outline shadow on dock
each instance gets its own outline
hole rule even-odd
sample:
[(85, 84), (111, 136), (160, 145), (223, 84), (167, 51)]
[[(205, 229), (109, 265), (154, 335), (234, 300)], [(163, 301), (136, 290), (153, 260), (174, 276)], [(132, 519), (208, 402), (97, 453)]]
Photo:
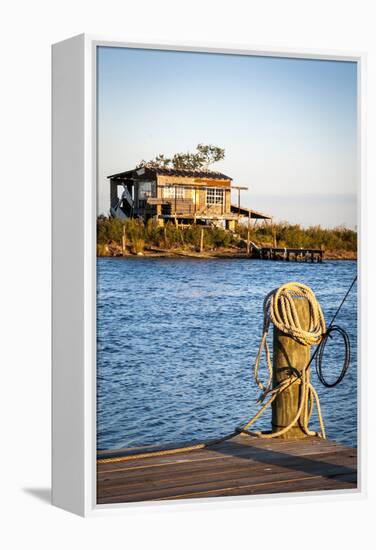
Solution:
[[(304, 445), (304, 440), (289, 440), (288, 444), (294, 443), (294, 447), (288, 452), (283, 452), (272, 447), (273, 443), (271, 444), (271, 448), (264, 447), (261, 451), (259, 446), (255, 447), (255, 453), (254, 458), (250, 452), (244, 453), (244, 445), (235, 441), (230, 442), (226, 445), (219, 445), (212, 448), (216, 453), (246, 461), (250, 459), (257, 459), (257, 463), (285, 468), (297, 472), (297, 471), (309, 474), (317, 474), (328, 479), (332, 479), (338, 475), (343, 476), (345, 481), (352, 484), (357, 482), (357, 468), (342, 464), (343, 460), (342, 454), (334, 450), (321, 454), (315, 459), (299, 454), (290, 454), (298, 445)], [(351, 459), (356, 458), (357, 453), (355, 449), (348, 448), (347, 454), (347, 458)], [(252, 447), (252, 443), (246, 446), (248, 451)]]

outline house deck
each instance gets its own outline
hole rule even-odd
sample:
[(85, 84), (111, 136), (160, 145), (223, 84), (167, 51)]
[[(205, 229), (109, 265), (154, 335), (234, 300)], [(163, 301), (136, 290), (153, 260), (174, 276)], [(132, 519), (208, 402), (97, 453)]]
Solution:
[(254, 495), (298, 492), (353, 489), (357, 489), (357, 450), (331, 441), (313, 437), (301, 440), (261, 439), (239, 435), (232, 439), (204, 449), (172, 455), (156, 456), (140, 459), (128, 459), (123, 462), (97, 463), (97, 503), (101, 504), (174, 499), (187, 499), (220, 496)]

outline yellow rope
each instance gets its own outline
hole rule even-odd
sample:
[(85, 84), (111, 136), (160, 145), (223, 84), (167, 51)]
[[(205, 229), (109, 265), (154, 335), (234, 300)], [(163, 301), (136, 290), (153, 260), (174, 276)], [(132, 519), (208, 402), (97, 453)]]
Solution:
[(184, 452), (188, 452), (201, 449), (206, 447), (208, 445), (205, 443), (198, 443), (200, 444), (190, 446), (172, 449), (163, 450), (159, 451), (154, 451), (138, 454), (123, 456), (111, 457), (99, 459), (98, 458), (97, 463), (101, 464), (110, 463), (115, 463), (127, 461), (135, 459), (141, 459), (145, 458), (163, 456), (171, 454), (175, 454)]
[[(307, 436), (319, 436), (325, 438), (325, 431), (319, 399), (316, 391), (310, 382), (309, 364), (303, 368), (300, 374), (294, 373), (273, 388), (272, 383), (273, 374), (271, 357), (267, 337), (271, 323), (284, 333), (289, 335), (304, 346), (319, 345), (326, 329), (324, 317), (320, 306), (313, 292), (308, 286), (295, 282), (290, 282), (271, 292), (265, 298), (263, 307), (264, 313), (263, 333), (255, 362), (254, 377), (257, 384), (263, 392), (259, 400), (262, 403), (268, 396), (268, 399), (251, 419), (239, 430), (229, 435), (217, 440), (179, 448), (154, 451), (131, 455), (103, 458), (96, 460), (99, 464), (123, 462), (131, 460), (162, 456), (192, 451), (202, 449), (232, 438), (240, 432), (261, 438), (273, 438), (282, 436), (298, 423)], [(272, 403), (279, 394), (295, 383), (301, 384), (300, 398), (297, 412), (290, 424), (275, 432), (270, 433), (252, 432), (248, 430)], [(310, 323), (307, 330), (302, 329), (295, 301), (297, 297), (307, 299), (310, 310)], [(309, 421), (315, 403), (320, 425), (320, 433), (309, 430)], [(260, 363), (263, 352), (265, 353), (268, 376), (265, 385), (259, 377)]]

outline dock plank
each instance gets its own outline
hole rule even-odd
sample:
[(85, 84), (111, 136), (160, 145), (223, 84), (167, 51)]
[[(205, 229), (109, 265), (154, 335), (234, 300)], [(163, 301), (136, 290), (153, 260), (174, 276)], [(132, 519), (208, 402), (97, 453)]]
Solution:
[(337, 489), (357, 489), (357, 450), (318, 438), (309, 438), (302, 440), (269, 440), (237, 436), (231, 440), (205, 449), (178, 454), (127, 460), (122, 462), (106, 463), (97, 462), (97, 504), (188, 498), (204, 498), (214, 496), (279, 493), (302, 491), (317, 491)]

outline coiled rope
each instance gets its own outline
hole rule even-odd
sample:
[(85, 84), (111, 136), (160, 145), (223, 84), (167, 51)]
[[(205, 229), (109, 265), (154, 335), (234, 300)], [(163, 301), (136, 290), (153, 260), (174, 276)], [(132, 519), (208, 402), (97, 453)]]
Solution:
[[(333, 324), (326, 332), (317, 351), (315, 363), (316, 371), (319, 380), (326, 388), (333, 388), (341, 382), (346, 374), (350, 364), (350, 359), (351, 349), (349, 337), (346, 331), (341, 327)], [(324, 360), (323, 362), (325, 347), (329, 339), (333, 339), (333, 333), (338, 333), (342, 337), (345, 351), (343, 366), (337, 379), (333, 382), (328, 382), (324, 376), (323, 371)]]
[[(274, 290), (266, 296), (263, 307), (264, 315), (263, 333), (255, 363), (254, 372), (254, 377), (257, 384), (262, 391), (259, 402), (263, 403), (268, 396), (269, 398), (259, 411), (241, 428), (237, 431), (263, 438), (272, 438), (279, 437), (285, 434), (298, 422), (305, 435), (325, 437), (325, 431), (318, 394), (311, 383), (309, 369), (310, 361), (300, 372), (294, 371), (284, 380), (272, 389), (273, 370), (269, 347), (267, 339), (271, 322), (281, 332), (290, 336), (296, 341), (305, 346), (319, 345), (326, 331), (325, 321), (321, 307), (312, 290), (306, 285), (295, 282), (290, 282)], [(279, 394), (295, 383), (301, 384), (298, 408), (295, 416), (288, 425), (272, 433), (250, 432), (249, 429), (262, 414), (273, 402)], [(296, 298), (306, 300), (309, 308), (309, 327), (303, 330), (296, 306)], [(309, 429), (309, 422), (315, 403), (320, 425), (320, 432), (314, 432)], [(259, 375), (261, 359), (264, 351), (268, 374), (268, 381), (264, 384), (261, 380)]]
[[(254, 372), (254, 376), (256, 383), (264, 392), (268, 392), (271, 387), (273, 374), (271, 357), (267, 338), (271, 322), (282, 332), (289, 335), (302, 345), (309, 346), (319, 344), (325, 331), (325, 320), (320, 306), (312, 290), (307, 286), (300, 283), (292, 282), (281, 286), (268, 294), (264, 300), (263, 307), (264, 316), (263, 333), (255, 363)], [(303, 329), (297, 312), (295, 299), (296, 297), (305, 298), (310, 309), (310, 327), (306, 330)], [(269, 377), (265, 385), (261, 381), (259, 375), (260, 362), (263, 352), (265, 352), (267, 366)]]
[[(308, 436), (315, 436), (326, 437), (319, 399), (316, 391), (310, 381), (310, 374), (309, 367), (316, 356), (316, 368), (319, 380), (327, 387), (333, 387), (341, 382), (347, 371), (350, 360), (350, 345), (347, 333), (339, 327), (333, 324), (357, 278), (355, 277), (333, 317), (327, 330), (325, 326), (325, 320), (320, 306), (313, 292), (308, 286), (294, 282), (288, 283), (269, 293), (264, 300), (263, 308), (264, 312), (263, 333), (254, 366), (254, 378), (262, 393), (258, 401), (264, 403), (255, 415), (242, 427), (223, 437), (209, 441), (172, 449), (166, 449), (122, 456), (99, 458), (96, 462), (101, 464), (121, 462), (137, 459), (162, 456), (193, 451), (209, 447), (233, 438), (240, 433), (263, 438), (274, 438), (283, 435), (298, 422), (304, 432)], [(271, 323), (281, 331), (289, 335), (303, 345), (308, 346), (317, 345), (316, 349), (307, 364), (300, 373), (294, 371), (292, 374), (273, 388), (272, 384), (273, 374), (270, 352), (267, 337)], [(300, 398), (297, 412), (290, 424), (275, 432), (270, 433), (257, 431), (252, 433), (249, 428), (256, 422), (276, 398), (280, 394), (294, 383), (301, 384)], [(327, 382), (323, 374), (323, 357), (327, 340), (334, 332), (339, 332), (343, 338), (345, 346), (345, 358), (343, 367), (339, 376), (334, 383)], [(310, 320), (308, 329), (302, 328), (294, 301), (297, 297), (306, 299), (310, 309)], [(309, 431), (309, 422), (315, 403), (316, 405), (320, 428), (320, 432)], [(268, 373), (268, 379), (264, 385), (259, 376), (261, 358), (264, 351)]]

